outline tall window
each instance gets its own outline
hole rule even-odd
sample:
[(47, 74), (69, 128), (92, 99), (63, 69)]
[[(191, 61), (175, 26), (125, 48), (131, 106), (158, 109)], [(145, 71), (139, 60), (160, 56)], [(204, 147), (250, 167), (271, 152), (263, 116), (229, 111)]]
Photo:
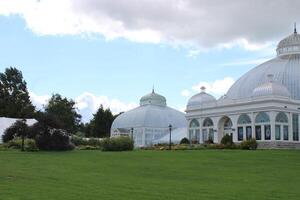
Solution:
[(252, 132), (251, 121), (250, 117), (246, 114), (243, 114), (239, 116), (238, 121), (238, 141), (242, 141), (244, 137), (244, 133), (246, 133), (246, 139), (248, 140), (252, 138)]
[(299, 141), (299, 119), (298, 114), (293, 114), (292, 117), (293, 134), (293, 140), (295, 141)]
[(190, 123), (189, 130), (189, 137), (190, 141), (194, 143), (198, 143), (200, 138), (200, 125), (197, 119), (192, 119)]
[(260, 140), (262, 139), (262, 135), (264, 135), (264, 139), (266, 140), (270, 140), (271, 138), (271, 132), (270, 119), (268, 114), (264, 112), (261, 112), (257, 114), (255, 120), (255, 130), (256, 140)]
[[(284, 140), (288, 140), (289, 139), (288, 122), (288, 118), (284, 112), (280, 112), (276, 115), (275, 122), (275, 140), (281, 140), (283, 138)], [(283, 137), (282, 135), (283, 133)]]
[(213, 123), (212, 119), (210, 118), (206, 118), (203, 122), (202, 135), (203, 133), (203, 140), (204, 142), (208, 140), (213, 141), (214, 139)]

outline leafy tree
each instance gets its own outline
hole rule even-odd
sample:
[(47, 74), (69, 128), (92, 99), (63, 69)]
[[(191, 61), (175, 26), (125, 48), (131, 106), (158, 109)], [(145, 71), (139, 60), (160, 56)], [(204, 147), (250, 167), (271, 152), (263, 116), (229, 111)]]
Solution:
[(85, 129), (88, 130), (87, 135), (87, 137), (108, 137), (110, 134), (110, 130), (112, 123), (114, 119), (114, 115), (112, 113), (108, 107), (108, 109), (104, 109), (102, 105), (100, 107), (94, 115), (94, 116), (90, 123), (88, 128)]
[(29, 129), (27, 125), (25, 120), (17, 120), (17, 121), (5, 130), (3, 136), (2, 134), (2, 139), (5, 143), (18, 137), (24, 136), (22, 137), (28, 136), (29, 132)]
[(45, 113), (56, 118), (59, 122), (61, 124), (59, 128), (66, 130), (67, 132), (74, 133), (77, 131), (80, 122), (81, 116), (81, 115), (77, 113), (75, 106), (75, 102), (72, 100), (68, 100), (67, 98), (63, 98), (60, 94), (54, 94), (49, 101), (45, 108)]
[(27, 85), (23, 77), (22, 72), (15, 68), (11, 67), (10, 68), (6, 68), (4, 73), (0, 73), (0, 116), (6, 117), (17, 118), (22, 118), (33, 117), (35, 109), (30, 100), (29, 94), (27, 89)]

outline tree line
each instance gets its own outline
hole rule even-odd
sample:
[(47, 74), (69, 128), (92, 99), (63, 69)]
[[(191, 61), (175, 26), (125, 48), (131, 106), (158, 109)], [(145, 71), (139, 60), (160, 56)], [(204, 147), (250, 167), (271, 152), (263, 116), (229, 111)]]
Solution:
[(14, 67), (9, 67), (2, 73), (0, 73), (0, 117), (18, 118), (23, 119), (30, 118), (34, 118), (38, 120), (47, 118), (55, 120), (55, 126), (58, 128), (63, 129), (72, 134), (77, 134), (86, 137), (108, 137), (110, 134), (110, 128), (113, 121), (117, 115), (113, 115), (109, 108), (105, 109), (101, 104), (99, 108), (88, 123), (81, 123), (81, 117), (75, 105), (75, 101), (62, 96), (61, 94), (53, 94), (42, 110), (37, 110), (35, 106), (31, 102), (26, 82), (21, 71)]

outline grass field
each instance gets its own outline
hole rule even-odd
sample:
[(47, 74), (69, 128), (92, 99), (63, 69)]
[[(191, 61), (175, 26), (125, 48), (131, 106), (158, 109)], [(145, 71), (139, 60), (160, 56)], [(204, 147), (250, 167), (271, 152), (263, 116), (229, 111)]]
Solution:
[(138, 199), (142, 200), (153, 199), (243, 199), (300, 199), (300, 151), (285, 150), (243, 151), (201, 150), (197, 151), (144, 151), (122, 152), (83, 151), (63, 152), (48, 152), (26, 153), (14, 151), (0, 151), (0, 200), (7, 200), (17, 199), (24, 200), (70, 200), (109, 199), (113, 200), (126, 199), (131, 200)]

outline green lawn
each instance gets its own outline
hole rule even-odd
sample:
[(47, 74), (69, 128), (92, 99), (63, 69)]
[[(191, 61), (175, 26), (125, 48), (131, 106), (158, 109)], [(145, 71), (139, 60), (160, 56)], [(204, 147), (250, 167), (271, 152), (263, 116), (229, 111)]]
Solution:
[(68, 200), (109, 199), (114, 200), (127, 199), (132, 200), (137, 199), (141, 200), (152, 199), (182, 199), (239, 199), (243, 200), (248, 199), (300, 199), (300, 151), (286, 150), (229, 151), (213, 150), (193, 151), (144, 151), (122, 152), (83, 151), (63, 152), (50, 152), (24, 153), (16, 151), (0, 151), (0, 200), (20, 199), (25, 200)]

